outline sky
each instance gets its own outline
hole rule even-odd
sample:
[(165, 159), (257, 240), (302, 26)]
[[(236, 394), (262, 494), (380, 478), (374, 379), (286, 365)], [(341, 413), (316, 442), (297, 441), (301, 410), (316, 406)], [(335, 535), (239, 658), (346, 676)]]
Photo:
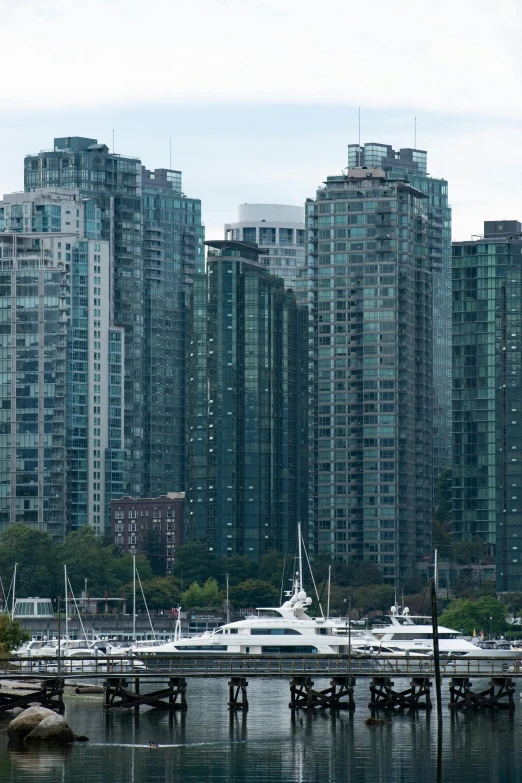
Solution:
[(522, 219), (522, 49), (522, 3), (518, 0), (366, 0), (358, 3), (346, 0), (151, 0), (0, 0), (3, 76), (0, 85), (0, 194), (23, 189), (23, 155), (52, 147), (54, 136), (82, 135), (107, 143), (116, 152), (139, 157), (148, 168), (168, 167), (172, 139), (172, 167), (183, 171), (183, 189), (188, 196), (201, 198), (207, 238), (222, 237), (224, 222), (234, 222), (240, 202), (303, 204), (329, 174), (339, 174), (346, 164), (346, 146), (358, 141), (358, 113), (361, 109), (361, 142), (389, 143), (396, 148), (414, 146), (415, 117), (417, 122), (417, 147), (428, 151), (428, 171), (434, 176), (448, 178), (454, 238), (461, 241), (481, 232), (484, 219)]

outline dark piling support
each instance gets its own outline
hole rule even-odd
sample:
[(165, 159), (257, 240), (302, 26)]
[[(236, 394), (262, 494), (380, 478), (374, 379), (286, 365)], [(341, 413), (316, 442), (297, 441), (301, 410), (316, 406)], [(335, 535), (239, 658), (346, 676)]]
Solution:
[(302, 709), (329, 708), (336, 710), (345, 709), (351, 710), (355, 708), (353, 693), (355, 679), (352, 675), (334, 676), (330, 682), (330, 687), (320, 691), (314, 689), (314, 683), (310, 677), (293, 677), (290, 683), (290, 690), (291, 696), (289, 705), (290, 709), (304, 708)]
[(453, 677), (450, 682), (450, 699), (449, 708), (454, 709), (463, 709), (502, 708), (511, 710), (515, 708), (514, 698), (515, 688), (511, 677), (495, 677), (491, 679), (488, 688), (477, 692), (471, 691), (472, 683), (468, 677)]
[(248, 683), (245, 677), (232, 677), (228, 684), (229, 684), (229, 697), (228, 706), (230, 710), (234, 711), (239, 710), (248, 711), (249, 706), (247, 694), (247, 689)]
[(21, 694), (8, 693), (0, 690), (0, 714), (6, 711), (19, 707), (26, 708), (32, 704), (37, 703), (44, 707), (54, 710), (61, 714), (65, 712), (65, 707), (63, 699), (64, 685), (64, 681), (62, 677), (57, 677), (43, 680), (37, 687), (35, 682), (31, 687), (35, 689)]
[(106, 709), (133, 709), (138, 712), (140, 706), (145, 705), (166, 710), (187, 710), (186, 693), (186, 680), (182, 677), (172, 677), (164, 687), (156, 691), (141, 695), (139, 691), (139, 679), (137, 678), (138, 691), (129, 690), (127, 679), (114, 677), (107, 677), (105, 684), (105, 701), (104, 705)]
[(412, 677), (409, 688), (402, 691), (396, 691), (394, 688), (394, 682), (388, 677), (378, 677), (373, 677), (370, 684), (370, 701), (368, 705), (370, 709), (396, 709), (394, 708), (415, 710), (424, 709), (429, 710), (432, 706), (430, 693), (431, 683), (427, 677)]

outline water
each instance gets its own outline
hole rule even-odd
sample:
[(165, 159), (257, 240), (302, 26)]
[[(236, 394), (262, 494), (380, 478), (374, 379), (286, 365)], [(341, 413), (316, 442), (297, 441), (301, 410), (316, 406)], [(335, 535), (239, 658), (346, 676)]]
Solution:
[[(227, 708), (228, 690), (226, 680), (189, 681), (187, 695), (189, 707), (184, 716), (143, 708), (139, 715), (119, 712), (104, 714), (101, 697), (70, 696), (66, 700), (66, 717), (75, 732), (89, 736), (90, 743), (76, 744), (70, 749), (8, 750), (6, 735), (0, 736), (0, 783), (96, 783), (246, 783), (416, 783), (428, 781), (435, 783), (522, 783), (522, 702), (516, 694), (516, 712), (490, 711), (450, 713), (445, 700), (441, 755), (437, 750), (436, 712), (389, 715), (389, 725), (370, 728), (363, 723), (368, 714), (369, 682), (361, 679), (355, 688), (357, 708), (353, 714), (322, 711), (310, 715), (299, 713), (293, 720), (289, 705), (289, 681), (281, 680), (251, 680), (248, 688), (250, 709), (247, 715), (230, 715)], [(152, 751), (148, 745), (150, 739), (160, 743), (160, 748)], [(447, 680), (442, 691), (447, 698)]]

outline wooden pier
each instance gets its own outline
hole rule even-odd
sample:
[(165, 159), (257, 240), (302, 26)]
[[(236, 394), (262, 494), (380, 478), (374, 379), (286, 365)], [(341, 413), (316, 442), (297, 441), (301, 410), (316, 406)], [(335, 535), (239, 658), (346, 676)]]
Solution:
[(329, 708), (337, 710), (354, 709), (355, 705), (353, 697), (355, 678), (350, 675), (334, 677), (330, 682), (330, 687), (320, 691), (314, 689), (314, 681), (309, 677), (293, 677), (290, 682), (290, 700), (289, 707), (293, 709), (304, 708), (304, 709)]
[[(195, 653), (165, 657), (141, 655), (136, 660), (123, 656), (76, 659), (0, 659), (0, 681), (23, 680), (28, 690), (19, 695), (0, 687), (0, 712), (36, 702), (63, 712), (64, 676), (79, 681), (93, 681), (104, 687), (104, 706), (106, 710), (132, 710), (136, 712), (143, 706), (164, 710), (185, 712), (190, 703), (190, 679), (214, 680), (227, 677), (228, 681), (228, 706), (232, 714), (249, 710), (248, 683), (252, 678), (286, 679), (290, 688), (289, 707), (293, 710), (351, 710), (355, 708), (354, 691), (357, 683), (359, 691), (367, 681), (370, 693), (369, 709), (428, 710), (432, 707), (430, 678), (434, 675), (434, 659), (425, 657), (308, 655), (228, 655), (221, 653)], [(449, 681), (449, 707), (453, 710), (468, 708), (514, 708), (515, 681), (522, 677), (522, 659), (506, 658), (441, 658), (441, 677)], [(488, 688), (472, 690), (472, 681), (477, 679), (483, 683), (487, 677)], [(318, 679), (329, 680), (328, 687), (315, 684)], [(402, 682), (395, 688), (395, 680), (409, 680), (409, 688)]]
[(64, 680), (60, 677), (52, 677), (37, 681), (31, 679), (27, 684), (23, 682), (19, 684), (26, 687), (16, 688), (17, 693), (9, 692), (5, 689), (0, 689), (0, 714), (20, 707), (24, 709), (34, 703), (38, 703), (39, 705), (56, 711), (62, 715), (65, 709), (63, 700), (64, 684)]
[(467, 677), (453, 677), (450, 681), (450, 699), (449, 708), (458, 709), (504, 708), (512, 710), (515, 708), (514, 698), (515, 688), (511, 677), (496, 677), (491, 679), (487, 689), (476, 692), (471, 690), (473, 682)]
[(394, 682), (388, 677), (383, 677), (372, 677), (370, 685), (370, 701), (368, 705), (371, 709), (381, 708), (388, 709), (393, 709), (397, 708), (414, 710), (425, 709), (429, 710), (432, 706), (430, 693), (431, 685), (429, 678), (423, 677), (413, 677), (409, 688), (401, 691), (395, 691)]

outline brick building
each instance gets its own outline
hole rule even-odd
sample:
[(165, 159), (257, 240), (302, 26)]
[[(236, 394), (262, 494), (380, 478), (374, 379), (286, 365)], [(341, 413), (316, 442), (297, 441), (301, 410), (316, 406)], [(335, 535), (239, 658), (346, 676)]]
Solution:
[(184, 504), (185, 492), (168, 492), (167, 494), (154, 498), (134, 498), (128, 496), (111, 500), (110, 511), (111, 531), (115, 544), (121, 546), (124, 551), (134, 554), (144, 554), (150, 559), (154, 572), (158, 575), (168, 574), (171, 570), (176, 548), (182, 544), (184, 539)]

